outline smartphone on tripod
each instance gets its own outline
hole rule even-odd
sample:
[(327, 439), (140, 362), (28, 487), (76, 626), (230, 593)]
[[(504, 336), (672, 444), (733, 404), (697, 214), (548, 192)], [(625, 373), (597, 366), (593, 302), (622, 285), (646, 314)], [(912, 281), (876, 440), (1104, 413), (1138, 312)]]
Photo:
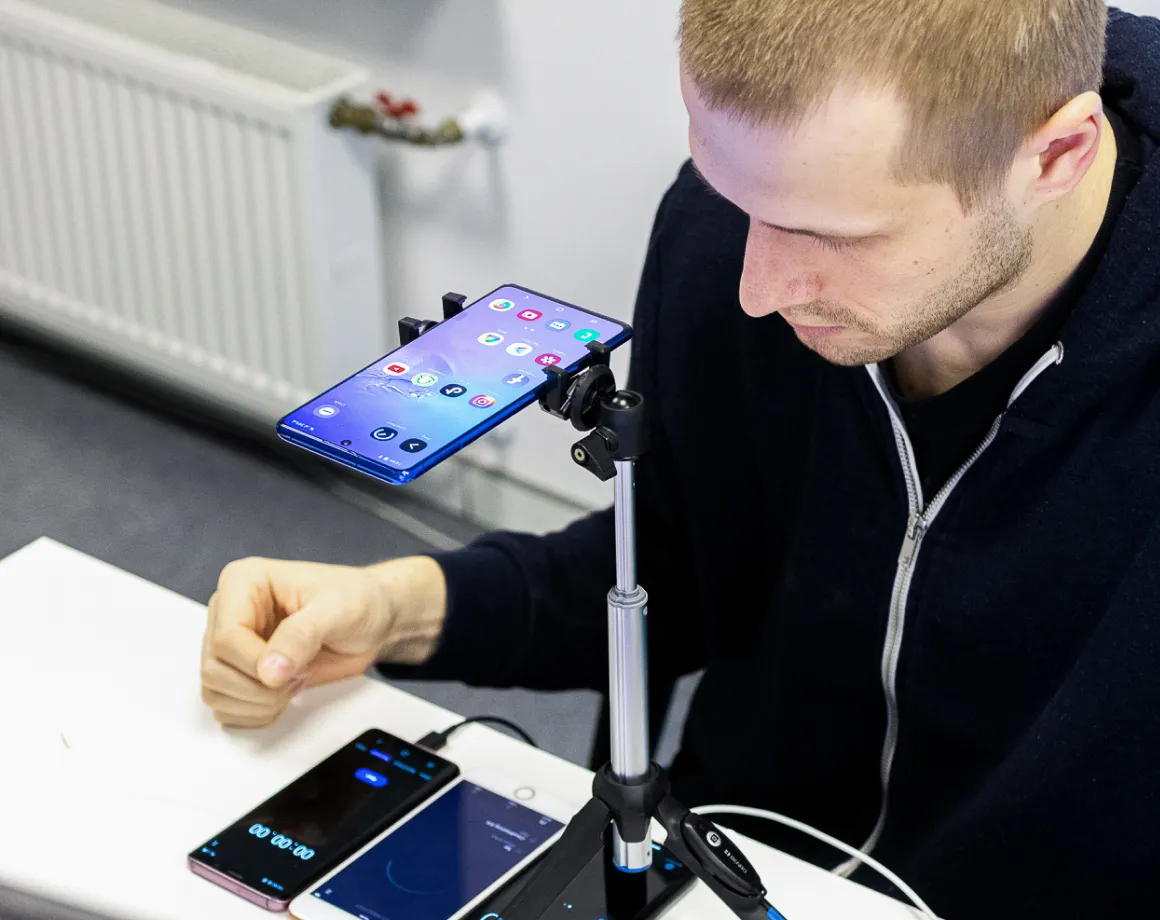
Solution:
[(632, 330), (625, 323), (510, 283), (493, 291), (413, 341), (392, 352), (287, 415), (278, 424), (278, 435), (287, 441), (391, 484), (406, 484), (536, 400), (548, 384), (546, 368), (579, 369), (592, 358), (588, 343), (599, 342), (612, 350), (630, 339)]

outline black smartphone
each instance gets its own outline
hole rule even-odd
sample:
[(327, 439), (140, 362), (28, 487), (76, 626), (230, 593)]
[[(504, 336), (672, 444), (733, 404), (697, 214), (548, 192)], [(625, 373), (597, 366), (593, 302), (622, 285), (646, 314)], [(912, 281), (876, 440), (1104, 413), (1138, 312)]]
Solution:
[(383, 731), (372, 728), (356, 738), (189, 854), (190, 870), (269, 910), (285, 910), (292, 899), (369, 841), (456, 778), (458, 767), (437, 755)]
[[(593, 857), (544, 917), (548, 920), (647, 920), (660, 912), (693, 881), (693, 873), (662, 844), (654, 843), (654, 857), (651, 868), (641, 873), (626, 873), (614, 868), (608, 855), (610, 851), (607, 838), (605, 851)], [(512, 903), (538, 868), (537, 864), (532, 866), (470, 915), (470, 920), (503, 920), (504, 912)]]

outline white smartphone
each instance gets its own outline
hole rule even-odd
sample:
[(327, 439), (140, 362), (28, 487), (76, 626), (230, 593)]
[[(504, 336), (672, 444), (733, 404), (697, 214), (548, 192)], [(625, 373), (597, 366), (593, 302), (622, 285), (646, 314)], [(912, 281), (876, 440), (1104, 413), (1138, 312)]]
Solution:
[(430, 800), (312, 888), (292, 901), (289, 914), (297, 920), (457, 920), (470, 915), (472, 908), (498, 890), (554, 842), (583, 803), (566, 800), (506, 774), (474, 771)]

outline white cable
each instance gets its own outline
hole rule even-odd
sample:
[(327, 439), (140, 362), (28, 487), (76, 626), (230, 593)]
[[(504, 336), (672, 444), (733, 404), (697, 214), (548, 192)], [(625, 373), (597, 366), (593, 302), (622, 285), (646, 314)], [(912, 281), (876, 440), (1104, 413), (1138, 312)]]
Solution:
[(701, 815), (734, 815), (754, 817), (776, 822), (800, 831), (834, 847), (862, 862), (885, 877), (910, 899), (922, 914), (930, 920), (940, 920), (929, 907), (900, 877), (873, 858), (850, 845), (827, 834), (792, 818), (766, 810), (741, 805), (707, 805), (690, 809), (695, 813)]

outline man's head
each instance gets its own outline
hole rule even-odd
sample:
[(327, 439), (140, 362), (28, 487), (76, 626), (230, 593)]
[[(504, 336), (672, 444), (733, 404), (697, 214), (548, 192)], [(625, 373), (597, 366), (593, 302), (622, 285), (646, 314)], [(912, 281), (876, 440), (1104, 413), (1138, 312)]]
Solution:
[(1099, 98), (1106, 17), (1104, 0), (684, 0), (681, 18), (682, 87), (690, 116), (690, 143), (694, 162), (709, 184), (751, 216), (740, 302), (751, 316), (780, 312), (807, 345), (835, 363), (858, 364), (885, 359), (934, 335), (1018, 283), (1033, 261), (1038, 223), (1080, 183), (1098, 151), (1103, 116)]

